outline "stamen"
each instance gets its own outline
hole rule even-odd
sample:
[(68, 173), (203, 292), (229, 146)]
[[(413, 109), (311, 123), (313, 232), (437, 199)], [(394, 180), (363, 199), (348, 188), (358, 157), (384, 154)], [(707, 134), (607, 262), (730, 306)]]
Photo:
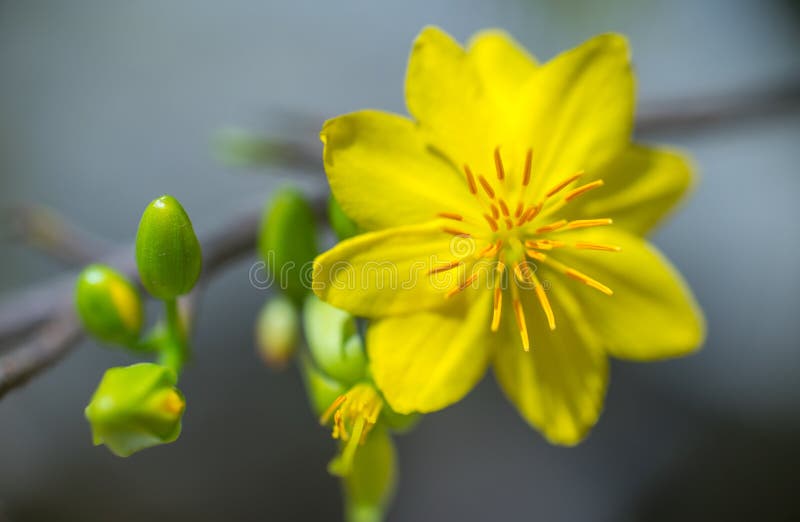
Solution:
[(541, 252), (534, 250), (526, 250), (526, 254), (533, 259), (539, 261), (543, 262), (547, 259), (547, 255)]
[(617, 246), (597, 243), (585, 242), (576, 242), (574, 245), (575, 248), (592, 250), (613, 252), (617, 252), (621, 251), (621, 247)]
[(474, 195), (477, 195), (477, 186), (473, 175), (469, 167), (465, 164), (463, 167), (467, 180), (470, 192)]
[(531, 175), (532, 151), (530, 148), (526, 151), (526, 155), (523, 173), (523, 180), (522, 182), (523, 186), (527, 186), (529, 184)]
[(320, 418), (320, 424), (324, 425), (329, 421), (331, 416), (347, 399), (347, 395), (339, 395), (333, 402), (325, 411)]
[(469, 238), (472, 236), (468, 233), (464, 232), (460, 230), (447, 227), (443, 227), (445, 228), (442, 228), (443, 232), (456, 236), (460, 236), (465, 238)]
[(510, 212), (506, 202), (502, 199), (499, 200), (500, 209), (502, 213), (505, 217), (509, 217), (510, 216)]
[(513, 300), (513, 305), (515, 314), (515, 318), (519, 329), (524, 351), (528, 352), (530, 348), (529, 338), (527, 330), (527, 326), (521, 301), (517, 298)]
[(540, 303), (545, 313), (548, 323), (550, 330), (555, 330), (556, 326), (553, 311), (546, 293), (543, 286), (540, 284), (535, 285), (535, 292)]
[(569, 223), (564, 219), (562, 219), (557, 221), (539, 228), (535, 232), (539, 234), (550, 232), (557, 230), (567, 225)]
[(574, 189), (565, 195), (564, 200), (568, 202), (577, 197), (593, 189), (603, 186), (604, 183), (602, 179), (600, 179), (581, 186)]
[(498, 228), (498, 223), (492, 217), (487, 214), (483, 214), (483, 216), (488, 223), (493, 232), (497, 232)]
[(500, 155), (499, 146), (494, 149), (494, 158), (495, 164), (498, 180), (503, 181), (505, 176), (504, 166), (503, 165), (502, 160)]
[(495, 192), (494, 190), (485, 178), (481, 175), (479, 175), (478, 180), (485, 191), (490, 198), (493, 199), (495, 198)]
[(463, 216), (460, 215), (460, 214), (448, 212), (441, 212), (437, 215), (442, 218), (449, 219), (459, 221), (463, 221)]
[(607, 295), (613, 295), (613, 291), (608, 287), (584, 274), (576, 270), (568, 268), (564, 271), (566, 275), (591, 287), (602, 292)]
[(495, 332), (498, 331), (500, 323), (502, 310), (502, 279), (505, 269), (505, 265), (502, 261), (498, 261), (496, 268), (496, 278), (494, 292), (493, 315), (491, 325), (491, 331)]
[(564, 188), (581, 177), (583, 175), (583, 171), (580, 171), (567, 178), (553, 187), (546, 193), (546, 197), (549, 198), (553, 196), (559, 192)]
[(514, 215), (514, 217), (519, 218), (521, 217), (524, 207), (524, 202), (520, 200), (516, 208)]
[(526, 222), (528, 222), (535, 218), (541, 210), (542, 206), (540, 203), (536, 205), (528, 208), (519, 219), (516, 226), (520, 226)]
[(509, 218), (505, 218), (505, 223), (508, 230), (510, 230), (514, 228), (514, 224), (512, 220)]
[(463, 263), (459, 260), (455, 260), (433, 268), (428, 271), (428, 275), (432, 275), (438, 273), (450, 270), (459, 266)]
[(492, 213), (492, 217), (495, 219), (499, 219), (499, 215), (500, 215), (499, 211), (496, 205), (492, 203), (490, 206), (491, 211)]
[(567, 245), (561, 241), (546, 239), (539, 239), (537, 240), (529, 240), (525, 242), (525, 247), (543, 250), (551, 250), (554, 248), (559, 248)]
[(486, 257), (488, 258), (492, 257), (497, 254), (502, 246), (502, 240), (498, 240), (497, 242), (489, 245), (477, 253), (475, 257), (480, 258)]
[(462, 283), (457, 286), (449, 291), (445, 294), (445, 298), (449, 298), (461, 292), (473, 283), (477, 279), (478, 275), (477, 273), (474, 273)]
[(599, 219), (574, 220), (566, 224), (565, 228), (570, 230), (574, 229), (585, 228), (608, 225), (612, 224), (613, 220), (610, 218), (603, 218)]

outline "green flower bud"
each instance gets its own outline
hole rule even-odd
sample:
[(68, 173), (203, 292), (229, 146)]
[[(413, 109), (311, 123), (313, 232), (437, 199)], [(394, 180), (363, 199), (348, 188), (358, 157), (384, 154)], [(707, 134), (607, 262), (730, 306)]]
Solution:
[(84, 327), (91, 335), (104, 342), (134, 347), (142, 328), (143, 322), (143, 308), (141, 299), (137, 290), (131, 282), (121, 274), (107, 266), (97, 264), (86, 267), (79, 275), (76, 284), (75, 297), (76, 309)]
[(201, 272), (202, 258), (200, 245), (194, 231), (189, 217), (179, 202), (173, 196), (165, 195), (149, 203), (142, 216), (136, 238), (136, 260), (142, 282), (146, 289), (155, 297), (166, 300), (188, 293), (194, 286)]
[(385, 429), (376, 427), (368, 436), (355, 455), (351, 472), (342, 479), (345, 501), (346, 519), (350, 522), (372, 522), (384, 520), (384, 513), (395, 491), (396, 479), (396, 456), (393, 441)]
[(317, 253), (317, 242), (315, 216), (309, 204), (302, 194), (295, 189), (287, 188), (279, 191), (267, 206), (263, 215), (259, 236), (258, 247), (270, 276), (279, 283), (281, 288), (296, 304), (300, 305), (311, 287), (313, 260)]
[(335, 234), (340, 241), (344, 240), (359, 234), (359, 229), (355, 222), (350, 219), (344, 212), (337, 200), (331, 195), (328, 202), (328, 216), (330, 224)]
[(362, 339), (357, 330), (355, 318), (351, 315), (320, 300), (313, 294), (306, 299), (303, 311), (303, 318), (305, 337), (311, 353), (317, 366), (328, 375), (341, 382), (351, 384), (366, 378), (367, 362)]
[(278, 296), (268, 301), (260, 312), (256, 325), (256, 341), (258, 352), (268, 366), (275, 368), (284, 368), (295, 354), (299, 338), (300, 323), (299, 314), (295, 305), (286, 296)]
[(162, 366), (150, 363), (141, 363), (130, 366), (111, 368), (107, 370), (85, 411), (85, 415), (91, 426), (95, 445), (105, 444), (113, 454), (124, 457), (151, 446), (172, 442), (178, 438), (181, 430), (181, 418), (185, 408), (184, 398), (175, 386), (177, 378), (174, 372)]

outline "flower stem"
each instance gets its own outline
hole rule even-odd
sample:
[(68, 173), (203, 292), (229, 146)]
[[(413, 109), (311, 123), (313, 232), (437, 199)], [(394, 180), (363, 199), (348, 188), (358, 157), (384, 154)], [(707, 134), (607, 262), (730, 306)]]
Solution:
[(164, 300), (165, 309), (166, 313), (167, 335), (164, 343), (161, 348), (159, 363), (167, 367), (179, 374), (187, 357), (187, 353), (188, 349), (178, 308), (177, 299), (173, 298)]

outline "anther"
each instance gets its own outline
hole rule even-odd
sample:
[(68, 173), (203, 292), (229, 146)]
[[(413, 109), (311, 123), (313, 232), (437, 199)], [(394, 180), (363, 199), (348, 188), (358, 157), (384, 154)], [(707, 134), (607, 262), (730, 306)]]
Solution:
[(428, 271), (428, 275), (430, 275), (450, 270), (459, 266), (463, 263), (458, 260), (448, 262), (442, 265), (432, 268)]
[(500, 214), (500, 213), (496, 205), (492, 203), (490, 206), (491, 212), (492, 212), (492, 216), (494, 219), (498, 219)]
[(487, 214), (483, 214), (483, 216), (489, 225), (491, 229), (493, 232), (497, 232), (498, 228), (498, 223), (492, 217)]
[(514, 215), (514, 217), (519, 218), (521, 217), (524, 209), (524, 205), (523, 201), (520, 200), (516, 208)]
[(525, 161), (523, 173), (523, 180), (522, 182), (523, 186), (527, 186), (530, 181), (531, 172), (532, 154), (532, 149), (529, 148), (526, 152), (526, 156)]
[(519, 329), (524, 351), (528, 352), (530, 348), (529, 340), (524, 312), (521, 301), (518, 299), (513, 299), (513, 305), (515, 314), (515, 318)]
[(437, 215), (442, 218), (449, 219), (459, 221), (463, 221), (463, 216), (460, 215), (460, 214), (448, 212), (441, 212)]
[(568, 222), (563, 219), (538, 228), (535, 232), (539, 234), (550, 232), (557, 230), (567, 225)]
[(457, 286), (446, 293), (445, 296), (447, 298), (453, 297), (455, 295), (461, 292), (468, 287), (477, 279), (478, 275), (477, 273), (473, 274), (462, 283)]
[(442, 227), (442, 231), (449, 234), (466, 238), (470, 238), (471, 236), (469, 233), (459, 230), (447, 227)]
[(609, 225), (613, 223), (613, 220), (609, 218), (603, 218), (599, 219), (574, 220), (566, 224), (565, 229), (572, 229), (587, 228), (591, 227)]
[(478, 194), (477, 193), (477, 186), (473, 175), (469, 167), (465, 164), (463, 167), (467, 180), (470, 192), (474, 195)]
[(565, 195), (564, 200), (568, 202), (577, 197), (593, 189), (603, 186), (604, 183), (602, 179), (586, 184), (576, 188), (571, 191)]
[(574, 245), (575, 248), (592, 250), (613, 252), (617, 252), (621, 251), (621, 247), (613, 245), (602, 244), (598, 243), (582, 242), (576, 242)]
[(568, 268), (564, 271), (566, 275), (595, 289), (607, 295), (613, 295), (613, 291), (608, 287), (584, 274), (576, 270)]
[(488, 196), (492, 199), (496, 198), (495, 197), (495, 192), (491, 185), (488, 182), (482, 175), (478, 175), (478, 180)]
[(553, 196), (559, 192), (567, 186), (578, 179), (583, 175), (583, 171), (579, 171), (556, 185), (548, 191), (546, 195), (548, 198)]
[(500, 154), (499, 146), (494, 149), (494, 158), (495, 164), (498, 180), (503, 181), (505, 176), (504, 168)]
[(503, 199), (500, 199), (498, 203), (499, 203), (501, 212), (505, 217), (509, 217), (510, 216), (510, 212), (508, 207), (506, 203)]

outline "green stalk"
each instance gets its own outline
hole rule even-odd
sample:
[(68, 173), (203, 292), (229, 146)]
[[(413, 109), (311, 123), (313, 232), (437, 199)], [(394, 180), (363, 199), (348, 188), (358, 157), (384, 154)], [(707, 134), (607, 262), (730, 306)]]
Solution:
[(177, 299), (173, 298), (164, 300), (166, 314), (167, 336), (161, 350), (159, 360), (160, 364), (169, 368), (179, 375), (186, 360), (188, 348), (186, 344), (186, 337), (184, 333), (178, 307)]

